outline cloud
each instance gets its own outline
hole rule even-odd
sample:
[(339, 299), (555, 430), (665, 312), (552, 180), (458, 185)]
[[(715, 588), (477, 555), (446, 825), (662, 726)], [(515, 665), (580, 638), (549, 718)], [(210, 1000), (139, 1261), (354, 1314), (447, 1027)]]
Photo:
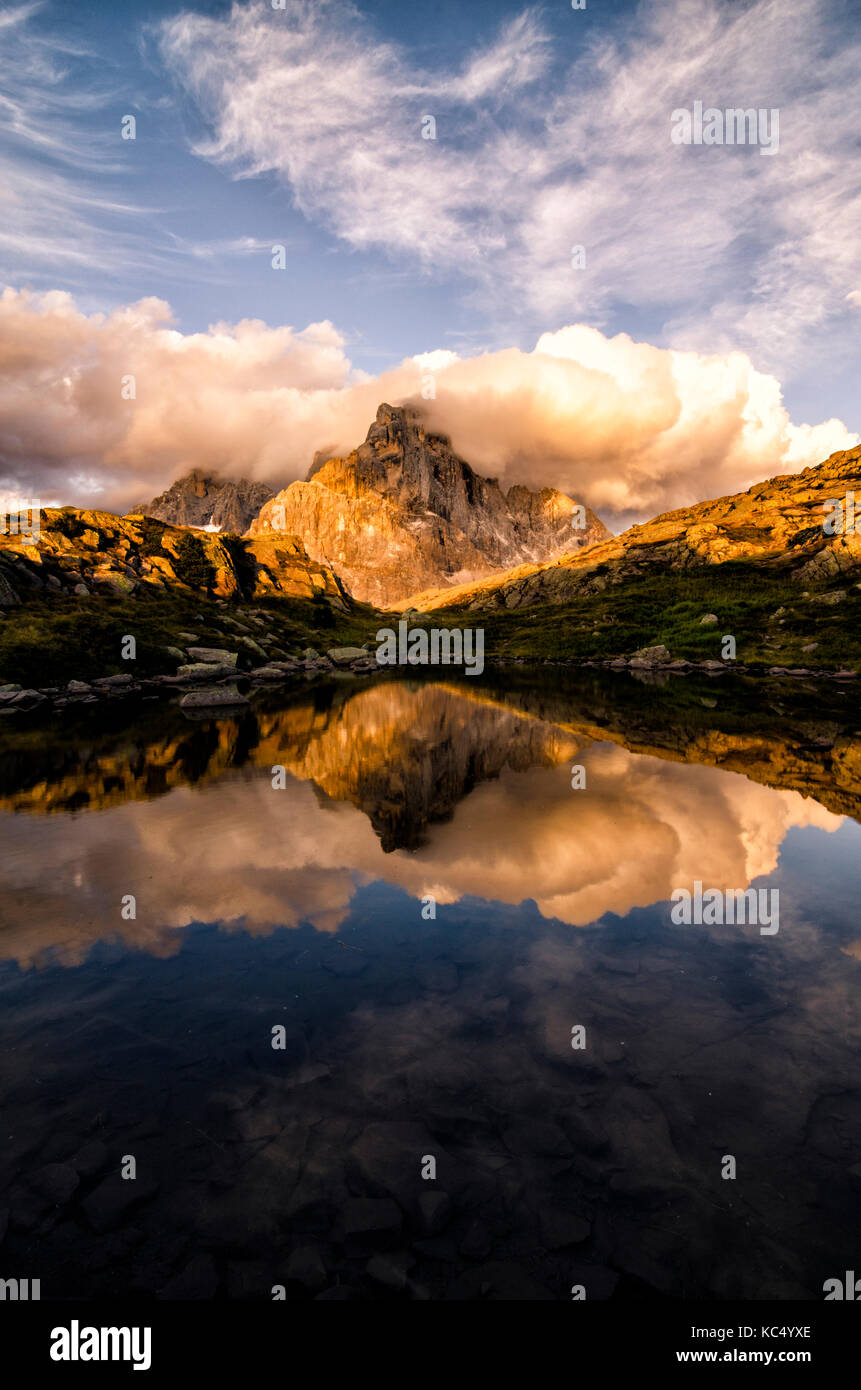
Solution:
[(340, 336), (329, 322), (312, 324), (300, 332), (246, 320), (234, 325), (215, 324), (204, 334), (183, 335), (173, 328), (169, 305), (156, 298), (145, 299), (107, 315), (81, 313), (67, 293), (36, 295), (8, 290), (0, 298), (0, 437), (2, 446), (0, 486), (38, 496), (60, 493), (67, 502), (125, 508), (147, 499), (181, 471), (196, 466), (259, 477), (286, 475), (307, 455), (308, 442), (301, 416), (319, 399), (317, 427), (324, 426), (327, 392), (337, 394), (352, 377)]
[[(150, 498), (191, 467), (283, 485), (305, 475), (317, 449), (345, 453), (362, 441), (381, 401), (412, 402), (425, 410), (430, 426), (450, 434), (455, 447), (475, 468), (504, 482), (559, 486), (617, 523), (743, 488), (775, 473), (796, 471), (858, 441), (839, 420), (796, 425), (789, 419), (776, 378), (760, 373), (742, 353), (705, 355), (667, 350), (577, 324), (542, 336), (531, 353), (512, 348), (465, 359), (447, 350), (418, 355), (375, 378), (352, 369), (341, 333), (327, 320), (298, 330), (254, 320), (214, 324), (204, 333), (183, 334), (174, 326), (169, 304), (152, 297), (105, 314), (84, 314), (66, 292), (35, 294), (6, 290), (0, 299), (0, 491), (122, 511)], [(133, 376), (135, 399), (124, 398), (123, 381)], [(422, 398), (431, 378), (437, 398)]]
[[(362, 692), (326, 717), (297, 707), (292, 724), (289, 710), (252, 747), (255, 766), (192, 788), (180, 786), (153, 800), (132, 800), (88, 814), (42, 816), (35, 836), (31, 816), (2, 813), (5, 854), (0, 865), (0, 900), (6, 908), (0, 956), (33, 965), (52, 947), (69, 963), (82, 960), (95, 940), (118, 937), (136, 948), (167, 956), (180, 947), (179, 930), (196, 921), (217, 921), (253, 932), (310, 922), (319, 930), (336, 931), (349, 914), (357, 886), (378, 880), (400, 888), (417, 901), (430, 892), (443, 905), (474, 897), (514, 905), (533, 899), (542, 915), (577, 927), (669, 899), (674, 889), (702, 880), (707, 886), (743, 888), (776, 868), (781, 845), (791, 828), (809, 826), (834, 833), (843, 820), (795, 791), (773, 789), (733, 773), (645, 756), (577, 734), (577, 761), (586, 766), (590, 796), (572, 797), (570, 774), (572, 731), (540, 720), (521, 721), (508, 712), (429, 685), (417, 692), (389, 684)], [(462, 795), (449, 818), (429, 822), (420, 849), (386, 852), (368, 817), (381, 805), (415, 810), (441, 765), (450, 773), (443, 784)], [(271, 768), (275, 748), (290, 773), (289, 792), (272, 791)], [(137, 894), (137, 919), (125, 923), (119, 913), (124, 893)], [(404, 759), (400, 730), (414, 753)], [(499, 748), (507, 750), (507, 760), (493, 761)], [(493, 775), (481, 773), (489, 754)]]
[(110, 181), (123, 171), (119, 119), (104, 120), (104, 111), (118, 96), (110, 76), (112, 64), (74, 40), (61, 35), (40, 4), (23, 4), (5, 9), (0, 16), (0, 133), (4, 139), (0, 163), (0, 252), (6, 266), (28, 276), (56, 273), (59, 265), (70, 284), (95, 267), (103, 278), (123, 273), (132, 257), (140, 267), (151, 268), (160, 262), (153, 249), (151, 224), (140, 225), (145, 210), (132, 200), (110, 194)]
[[(719, 0), (676, 0), (640, 7), (615, 31), (605, 25), (576, 32), (582, 16), (568, 14), (569, 35), (550, 34), (544, 18), (527, 9), (455, 72), (431, 70), (404, 45), (383, 40), (349, 5), (288, 0), (285, 11), (237, 5), (221, 19), (186, 12), (163, 23), (161, 53), (180, 86), (195, 99), (210, 133), (196, 152), (241, 177), (273, 175), (287, 185), (302, 212), (356, 250), (381, 249), (424, 271), (466, 278), (478, 308), (495, 321), (554, 323), (563, 315), (605, 324), (614, 308), (632, 305), (665, 317), (676, 344), (699, 350), (745, 349), (770, 371), (810, 362), (812, 335), (829, 331), (828, 357), (849, 354), (855, 329), (847, 299), (861, 275), (861, 167), (855, 158), (861, 98), (856, 80), (861, 40), (837, 3), (804, 0), (785, 6), (766, 0), (731, 7)], [(671, 112), (699, 100), (708, 105), (780, 110), (780, 149), (769, 159), (755, 149), (675, 146), (670, 140)], [(437, 139), (422, 139), (421, 120), (428, 113), (437, 119)], [(571, 245), (586, 247), (586, 269), (571, 268)]]

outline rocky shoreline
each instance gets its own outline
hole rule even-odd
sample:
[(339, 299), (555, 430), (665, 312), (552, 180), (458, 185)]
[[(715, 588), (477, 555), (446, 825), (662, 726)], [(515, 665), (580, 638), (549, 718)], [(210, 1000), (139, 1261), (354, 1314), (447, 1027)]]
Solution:
[(0, 715), (26, 712), (50, 704), (57, 709), (136, 695), (151, 699), (181, 691), (180, 707), (184, 709), (216, 709), (220, 707), (240, 707), (250, 704), (249, 693), (256, 688), (288, 683), (295, 678), (308, 678), (320, 674), (366, 674), (380, 669), (371, 649), (352, 647), (332, 648), (324, 655), (309, 647), (297, 659), (271, 660), (264, 665), (246, 670), (239, 666), (239, 653), (213, 647), (191, 647), (184, 650), (189, 659), (173, 673), (152, 675), (136, 679), (132, 674), (115, 674), (85, 682), (73, 680), (60, 687), (24, 688), (14, 683), (0, 685)]
[[(335, 647), (322, 654), (310, 646), (295, 658), (271, 660), (256, 668), (241, 669), (237, 652), (211, 647), (189, 647), (183, 652), (189, 659), (174, 672), (137, 678), (130, 674), (115, 674), (87, 681), (72, 680), (63, 686), (25, 687), (15, 683), (0, 684), (0, 716), (85, 705), (134, 696), (152, 699), (180, 694), (179, 705), (185, 711), (235, 709), (251, 704), (250, 696), (257, 690), (325, 676), (364, 676), (383, 671), (371, 646), (358, 647)], [(632, 656), (601, 660), (501, 658), (487, 664), (500, 668), (537, 666), (567, 669), (597, 669), (652, 676), (698, 674), (714, 677), (736, 674), (849, 682), (858, 679), (858, 672), (852, 669), (834, 670), (776, 666), (755, 666), (711, 660), (699, 662), (672, 658), (664, 647), (642, 650)], [(411, 667), (404, 671), (412, 677), (432, 673), (429, 667)], [(443, 675), (457, 674), (459, 668), (431, 668)]]

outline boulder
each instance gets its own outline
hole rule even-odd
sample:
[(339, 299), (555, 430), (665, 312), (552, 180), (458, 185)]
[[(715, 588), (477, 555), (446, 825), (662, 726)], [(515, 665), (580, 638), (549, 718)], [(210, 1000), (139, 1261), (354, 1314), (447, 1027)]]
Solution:
[(402, 1214), (396, 1202), (388, 1198), (377, 1198), (355, 1197), (347, 1200), (341, 1212), (340, 1223), (345, 1242), (351, 1248), (370, 1246), (389, 1249), (397, 1247), (401, 1242)]
[(448, 1288), (445, 1295), (447, 1300), (466, 1301), (551, 1301), (554, 1295), (530, 1276), (519, 1264), (498, 1261), (482, 1265), (458, 1276)]
[(190, 646), (187, 650), (189, 656), (193, 662), (221, 666), (236, 667), (238, 659), (238, 654), (224, 649)]
[(95, 1231), (101, 1233), (120, 1225), (126, 1218), (134, 1206), (151, 1198), (159, 1188), (155, 1179), (140, 1176), (134, 1179), (124, 1179), (116, 1173), (105, 1178), (102, 1182), (84, 1201), (82, 1205), (90, 1225)]
[(168, 1281), (158, 1294), (161, 1299), (173, 1301), (208, 1301), (214, 1298), (218, 1287), (218, 1276), (215, 1264), (211, 1255), (202, 1252), (194, 1255), (180, 1272)]
[(442, 1190), (434, 1188), (420, 1193), (417, 1203), (423, 1230), (430, 1236), (436, 1236), (445, 1228), (451, 1218), (452, 1212), (452, 1205), (448, 1194)]
[(177, 668), (176, 677), (183, 681), (209, 681), (222, 677), (232, 676), (236, 674), (235, 667), (229, 664), (221, 665), (216, 665), (206, 662), (198, 662), (190, 664), (183, 664)]
[(338, 666), (343, 665), (347, 665), (354, 661), (363, 660), (367, 657), (367, 653), (365, 649), (352, 646), (347, 646), (343, 647), (336, 647), (328, 650), (326, 654), (331, 661)]
[(36, 689), (25, 689), (13, 695), (10, 700), (6, 702), (6, 707), (11, 707), (18, 710), (30, 710), (43, 703), (48, 698)]
[(409, 1271), (416, 1263), (415, 1256), (408, 1251), (399, 1251), (394, 1253), (374, 1255), (366, 1264), (367, 1275), (376, 1282), (396, 1292), (402, 1292), (407, 1288)]
[(550, 1250), (562, 1249), (585, 1242), (591, 1235), (591, 1223), (574, 1213), (558, 1209), (543, 1207), (540, 1214), (540, 1230), (542, 1243), (545, 1249)]
[(438, 1181), (451, 1191), (460, 1192), (467, 1180), (463, 1165), (449, 1154), (423, 1124), (405, 1121), (371, 1121), (352, 1145), (348, 1157), (348, 1173), (353, 1187), (380, 1196), (387, 1195), (396, 1198), (404, 1210), (418, 1212), (418, 1198), (429, 1189), (428, 1182), (421, 1177), (421, 1167), (424, 1154), (436, 1157)]
[(80, 1180), (78, 1174), (72, 1165), (65, 1163), (49, 1163), (35, 1173), (32, 1179), (32, 1186), (55, 1205), (60, 1205), (68, 1202), (78, 1187)]
[(93, 581), (108, 587), (119, 595), (127, 595), (133, 593), (138, 586), (138, 582), (127, 575), (106, 565), (96, 567), (93, 571)]
[(71, 1165), (81, 1178), (88, 1179), (95, 1177), (106, 1165), (109, 1157), (107, 1147), (100, 1140), (94, 1140), (82, 1146), (70, 1160)]
[(247, 649), (265, 660), (268, 660), (268, 654), (262, 646), (252, 638), (247, 636), (242, 636), (239, 640)]
[(284, 681), (285, 673), (280, 666), (271, 665), (254, 668), (247, 674), (253, 679), (265, 681)]
[(670, 652), (663, 643), (639, 649), (633, 654), (630, 665), (642, 664), (649, 665), (661, 664), (670, 660)]
[(180, 707), (184, 709), (196, 709), (245, 706), (249, 704), (247, 697), (241, 694), (233, 684), (219, 687), (198, 689), (185, 693), (180, 700)]

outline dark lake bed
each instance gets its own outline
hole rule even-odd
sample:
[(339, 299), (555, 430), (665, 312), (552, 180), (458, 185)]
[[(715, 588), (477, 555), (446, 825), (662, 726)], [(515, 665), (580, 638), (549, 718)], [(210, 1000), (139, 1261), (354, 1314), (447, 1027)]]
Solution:
[[(824, 1282), (856, 1267), (861, 1163), (861, 811), (861, 724), (851, 692), (834, 691), (829, 705), (802, 692), (757, 699), (724, 681), (669, 685), (611, 675), (516, 671), (480, 680), (336, 682), (266, 697), (236, 717), (190, 720), (163, 704), (82, 711), (56, 725), (4, 729), (1, 782), (0, 999), (2, 1006), (0, 1224), (5, 1272), (41, 1280), (42, 1299), (264, 1299), (476, 1299), (669, 1299), (821, 1299)], [(669, 898), (697, 881), (718, 889), (779, 891), (780, 928), (771, 936), (749, 925), (674, 925)]]

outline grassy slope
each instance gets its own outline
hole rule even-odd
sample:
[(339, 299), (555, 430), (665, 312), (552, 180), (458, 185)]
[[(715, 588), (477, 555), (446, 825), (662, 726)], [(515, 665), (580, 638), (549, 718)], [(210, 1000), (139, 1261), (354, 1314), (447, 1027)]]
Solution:
[[(364, 644), (378, 629), (377, 615), (366, 605), (355, 603), (347, 614), (324, 602), (285, 598), (230, 602), (223, 608), (202, 596), (178, 590), (170, 595), (140, 599), (97, 595), (87, 599), (33, 599), (24, 606), (3, 610), (0, 620), (0, 680), (41, 687), (123, 673), (142, 675), (171, 672), (180, 663), (162, 650), (165, 646), (184, 648), (191, 644), (179, 632), (198, 633), (197, 644), (244, 651), (238, 635), (224, 620), (225, 616), (247, 624), (248, 634), (272, 656), (294, 656), (309, 645), (323, 651), (332, 646)], [(137, 657), (134, 663), (121, 657), (122, 638), (128, 634), (136, 637)], [(263, 665), (263, 659), (249, 652), (246, 666)], [(248, 613), (266, 614), (264, 627), (254, 623)]]
[[(739, 664), (861, 669), (861, 591), (849, 581), (807, 586), (808, 598), (802, 598), (802, 587), (779, 568), (753, 563), (729, 562), (697, 570), (667, 571), (659, 575), (629, 579), (605, 592), (557, 605), (538, 605), (514, 611), (468, 612), (462, 609), (439, 610), (422, 618), (429, 626), (453, 625), (483, 627), (485, 634), (485, 658), (488, 663), (499, 657), (565, 660), (608, 659), (621, 655), (629, 656), (642, 647), (664, 643), (672, 657), (698, 661), (721, 658), (721, 638), (725, 633), (735, 636)], [(845, 587), (847, 599), (833, 606), (822, 601), (829, 591)], [(700, 619), (708, 612), (718, 615), (718, 625), (701, 626)], [(804, 652), (801, 647), (816, 642), (816, 650)], [(787, 611), (780, 617), (774, 616), (781, 607)]]
[[(723, 634), (736, 637), (738, 664), (861, 670), (861, 590), (850, 581), (809, 586), (807, 599), (784, 569), (762, 564), (730, 562), (722, 565), (634, 578), (601, 593), (562, 604), (480, 613), (454, 608), (408, 618), (411, 626), (484, 628), (486, 664), (502, 659), (579, 661), (629, 656), (642, 647), (663, 643), (674, 657), (695, 660), (720, 659)], [(230, 601), (225, 607), (179, 587), (171, 594), (143, 599), (99, 595), (85, 599), (37, 598), (18, 608), (0, 610), (0, 680), (42, 687), (133, 670), (138, 675), (170, 672), (179, 663), (162, 649), (191, 645), (179, 632), (196, 632), (198, 644), (244, 650), (225, 617), (246, 623), (250, 634), (273, 657), (294, 656), (310, 645), (321, 651), (335, 645), (362, 645), (382, 626), (397, 626), (398, 614), (380, 614), (368, 605), (353, 603), (347, 614), (325, 601), (280, 598)], [(135, 667), (121, 658), (121, 639), (129, 633), (137, 639)], [(846, 589), (846, 600), (833, 606), (822, 601), (835, 587)], [(702, 626), (699, 619), (707, 612), (718, 614), (718, 625)], [(262, 664), (262, 657), (247, 653), (246, 666)], [(249, 613), (266, 614), (263, 627), (254, 623)], [(815, 641), (815, 651), (801, 650)]]

